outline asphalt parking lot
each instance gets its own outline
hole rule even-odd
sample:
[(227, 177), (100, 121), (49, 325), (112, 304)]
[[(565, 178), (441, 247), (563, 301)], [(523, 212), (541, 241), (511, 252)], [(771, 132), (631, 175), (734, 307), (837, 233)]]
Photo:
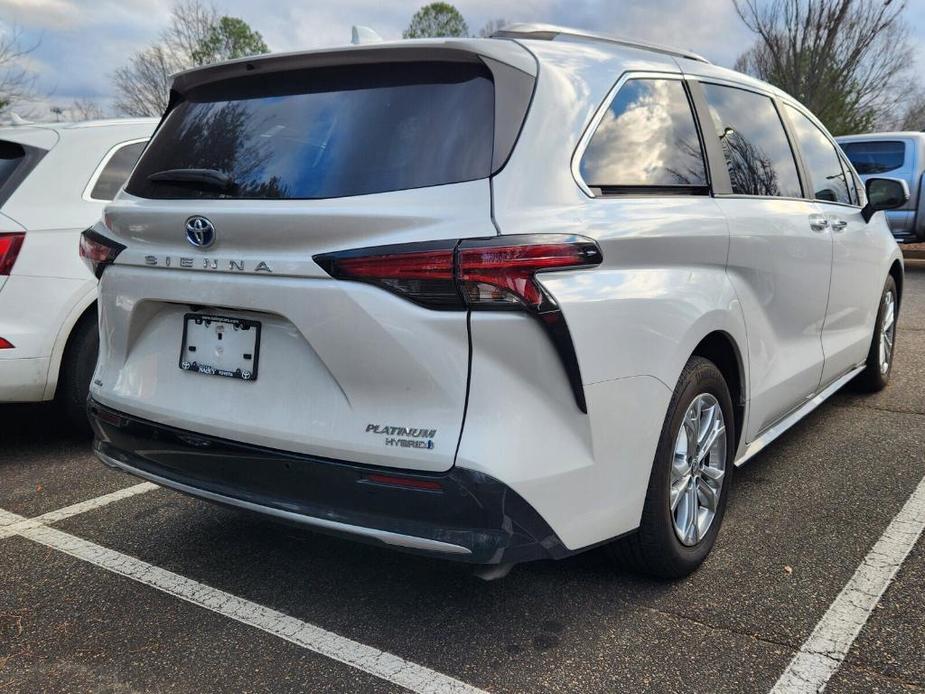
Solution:
[[(897, 358), (891, 387), (874, 397), (841, 392), (737, 473), (724, 526), (711, 559), (687, 581), (658, 583), (615, 570), (597, 550), (565, 561), (520, 565), (507, 578), (486, 584), (463, 567), (316, 535), (156, 488), (106, 468), (89, 455), (88, 442), (67, 436), (49, 407), (6, 406), (0, 415), (0, 692), (402, 691), (583, 692), (751, 692), (772, 690), (795, 656), (827, 633), (845, 605), (858, 610), (857, 594), (871, 602), (844, 657), (827, 650), (820, 658), (831, 669), (826, 692), (925, 691), (925, 540), (914, 528), (925, 512), (911, 506), (925, 486), (925, 263), (909, 263), (897, 341)], [(898, 570), (880, 599), (867, 588), (841, 593), (884, 546), (897, 560)], [(897, 551), (896, 532), (906, 532), (912, 551)], [(871, 570), (884, 572), (876, 555)]]

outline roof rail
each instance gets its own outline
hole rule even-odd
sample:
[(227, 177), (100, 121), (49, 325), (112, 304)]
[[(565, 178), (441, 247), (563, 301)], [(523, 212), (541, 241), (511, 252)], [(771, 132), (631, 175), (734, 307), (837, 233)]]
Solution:
[(577, 29), (547, 24), (533, 23), (517, 23), (505, 26), (492, 34), (490, 38), (526, 38), (540, 40), (554, 40), (559, 36), (567, 36), (637, 48), (698, 61), (710, 64), (709, 60), (698, 54), (692, 52), (650, 43), (589, 32)]

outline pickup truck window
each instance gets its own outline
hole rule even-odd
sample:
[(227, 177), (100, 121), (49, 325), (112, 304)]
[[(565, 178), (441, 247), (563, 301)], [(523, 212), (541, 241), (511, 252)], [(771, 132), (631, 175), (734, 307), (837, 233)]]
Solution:
[(905, 159), (905, 144), (901, 141), (868, 141), (842, 143), (842, 148), (858, 172), (863, 175), (872, 174), (880, 174), (896, 170), (902, 167)]

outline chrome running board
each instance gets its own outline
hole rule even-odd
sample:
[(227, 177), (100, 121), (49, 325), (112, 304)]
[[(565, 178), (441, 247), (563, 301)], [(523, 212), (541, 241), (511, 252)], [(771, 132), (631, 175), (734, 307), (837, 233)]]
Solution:
[(764, 432), (747, 446), (741, 457), (734, 462), (737, 467), (742, 465), (761, 451), (782, 434), (815, 409), (857, 375), (866, 367), (862, 364), (843, 375), (817, 394), (809, 399), (802, 405)]

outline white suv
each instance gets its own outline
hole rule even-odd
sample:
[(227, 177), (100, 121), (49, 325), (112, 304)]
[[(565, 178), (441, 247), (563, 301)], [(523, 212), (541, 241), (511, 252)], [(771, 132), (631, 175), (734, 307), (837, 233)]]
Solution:
[(57, 399), (76, 425), (86, 429), (85, 405), (90, 376), (96, 361), (97, 337), (96, 310), (96, 279), (79, 260), (76, 253), (80, 232), (100, 218), (104, 205), (111, 200), (124, 183), (157, 123), (153, 118), (7, 127), (0, 129), (0, 402), (25, 402)]
[(868, 197), (831, 137), (798, 102), (774, 88), (686, 53), (543, 26), (514, 26), (489, 39), (415, 41), (246, 59), (177, 75), (168, 112), (120, 197), (107, 208), (105, 221), (84, 235), (83, 253), (101, 274), (101, 354), (90, 391), (96, 453), (104, 462), (174, 489), (353, 538), (487, 565), (559, 557), (607, 542), (629, 564), (657, 576), (681, 576), (699, 565), (715, 541), (734, 469), (856, 375), (875, 389), (888, 379), (904, 268), (880, 209), (901, 203), (906, 191), (896, 180), (868, 181)]

